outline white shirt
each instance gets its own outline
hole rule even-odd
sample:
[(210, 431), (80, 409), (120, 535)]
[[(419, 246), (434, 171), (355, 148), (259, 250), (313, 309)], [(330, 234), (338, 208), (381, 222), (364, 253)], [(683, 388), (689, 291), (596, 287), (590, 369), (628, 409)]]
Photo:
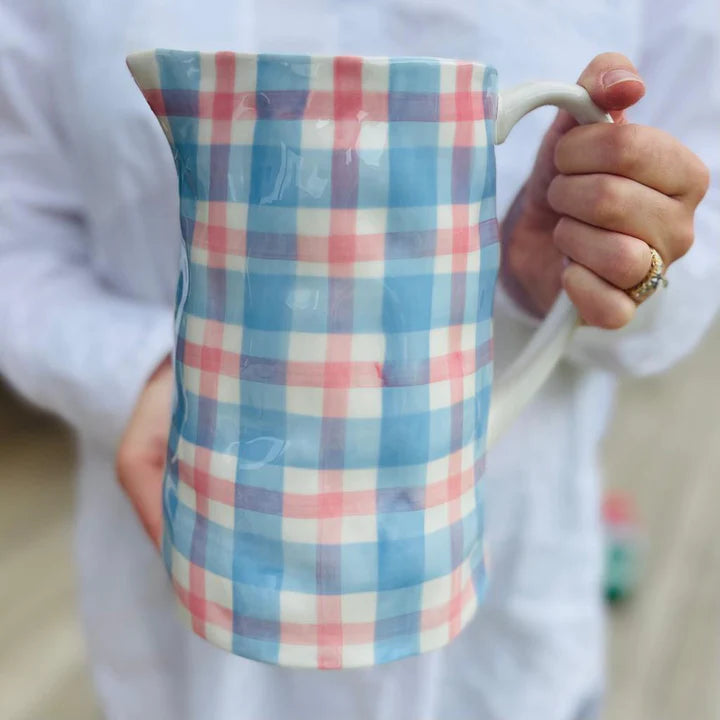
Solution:
[[(644, 374), (664, 369), (694, 348), (720, 303), (719, 199), (720, 24), (715, 0), (612, 0), (578, 3), (555, 0), (243, 0), (132, 0), (100, 4), (87, 0), (5, 0), (0, 7), (0, 370), (28, 398), (66, 417), (78, 430), (81, 448), (77, 541), (82, 605), (98, 690), (108, 719), (267, 720), (343, 718), (353, 720), (573, 720), (602, 690), (601, 548), (598, 509), (597, 447), (608, 419), (616, 371)], [(537, 78), (573, 81), (593, 55), (609, 49), (623, 51), (637, 64), (647, 83), (647, 96), (630, 114), (632, 121), (663, 127), (697, 152), (714, 172), (714, 185), (696, 217), (697, 247), (669, 270), (670, 288), (642, 307), (630, 328), (617, 333), (580, 329), (564, 364), (489, 457), (487, 475), (487, 530), (493, 565), (488, 599), (464, 633), (445, 650), (373, 669), (335, 673), (301, 672), (262, 665), (226, 654), (195, 637), (174, 618), (172, 594), (160, 562), (113, 478), (113, 450), (145, 379), (172, 347), (172, 312), (179, 243), (175, 170), (163, 134), (123, 65), (127, 51), (157, 47), (387, 55), (438, 55), (482, 60), (499, 68), (501, 87)], [(544, 109), (523, 120), (498, 152), (498, 205), (501, 216), (526, 176), (552, 112)], [(496, 361), (501, 369), (530, 333), (506, 299), (498, 303)]]

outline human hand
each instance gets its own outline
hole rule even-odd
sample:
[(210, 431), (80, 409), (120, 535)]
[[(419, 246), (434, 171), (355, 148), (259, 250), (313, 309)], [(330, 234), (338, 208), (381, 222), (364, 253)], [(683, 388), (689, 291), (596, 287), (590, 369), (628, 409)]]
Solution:
[(709, 184), (709, 172), (700, 159), (675, 138), (658, 129), (627, 123), (624, 112), (644, 95), (645, 87), (630, 61), (618, 53), (599, 54), (582, 73), (578, 82), (587, 90), (595, 103), (612, 115), (615, 124), (578, 125), (568, 113), (561, 110), (542, 141), (531, 176), (515, 200), (501, 228), (503, 260), (500, 273), (505, 288), (514, 299), (529, 312), (541, 317), (550, 309), (561, 287), (565, 289), (586, 324), (613, 330), (631, 321), (637, 305), (624, 291), (643, 281), (651, 266), (651, 246), (660, 254), (666, 267), (686, 253), (693, 243), (693, 215)]
[(145, 530), (155, 545), (160, 548), (162, 533), (162, 484), (170, 422), (173, 374), (169, 357), (157, 368), (144, 387), (119, 445), (116, 457), (116, 472), (120, 484), (130, 500)]

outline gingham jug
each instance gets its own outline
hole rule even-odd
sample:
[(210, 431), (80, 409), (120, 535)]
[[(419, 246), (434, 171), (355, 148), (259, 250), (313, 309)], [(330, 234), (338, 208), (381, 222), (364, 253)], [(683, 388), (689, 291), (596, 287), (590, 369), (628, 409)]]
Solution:
[(495, 388), (491, 415), (493, 295), (500, 257), (496, 216), (494, 148), (523, 114), (542, 104), (568, 108), (581, 122), (607, 120), (579, 86), (538, 82), (498, 94), (496, 70), (476, 63), (423, 58), (363, 58), (203, 53), (160, 50), (129, 56), (128, 66), (169, 140), (178, 173), (184, 266), (177, 292), (176, 388), (164, 483), (164, 559), (185, 618), (197, 634), (237, 655), (286, 666), (336, 668), (372, 665), (439, 648), (456, 636), (472, 617), (486, 585), (481, 477), (487, 445), (514, 417), (556, 364), (577, 320), (568, 299), (562, 296), (527, 348)]

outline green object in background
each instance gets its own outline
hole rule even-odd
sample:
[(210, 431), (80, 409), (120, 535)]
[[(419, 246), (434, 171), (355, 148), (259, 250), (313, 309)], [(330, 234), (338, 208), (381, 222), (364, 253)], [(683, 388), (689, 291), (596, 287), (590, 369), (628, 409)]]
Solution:
[(617, 603), (627, 599), (635, 590), (638, 584), (640, 567), (639, 557), (640, 547), (637, 517), (634, 506), (630, 498), (618, 493), (611, 493), (606, 497), (603, 508), (603, 516), (605, 532), (605, 595), (608, 602)]
[(607, 600), (612, 603), (624, 600), (635, 590), (638, 582), (638, 575), (637, 548), (632, 544), (611, 540), (607, 542), (606, 553), (605, 584), (605, 595)]

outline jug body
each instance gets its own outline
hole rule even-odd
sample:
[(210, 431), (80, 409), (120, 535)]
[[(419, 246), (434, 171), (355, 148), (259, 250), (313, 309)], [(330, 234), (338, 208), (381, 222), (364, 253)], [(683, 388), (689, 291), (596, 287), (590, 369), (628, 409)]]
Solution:
[(486, 585), (481, 480), (487, 441), (508, 425), (557, 363), (577, 319), (570, 303), (562, 296), (531, 342), (499, 382), (488, 425), (492, 369), (492, 302), (499, 261), (493, 147), (523, 114), (545, 103), (565, 107), (581, 122), (608, 121), (579, 86), (536, 82), (497, 95), (495, 69), (474, 63), (426, 58), (363, 58), (201, 53), (160, 50), (130, 56), (127, 64), (169, 139), (178, 172), (184, 264), (177, 295), (176, 388), (163, 491), (164, 559), (185, 616), (195, 632), (233, 653), (275, 664), (321, 669), (375, 665), (444, 646), (469, 622)]

